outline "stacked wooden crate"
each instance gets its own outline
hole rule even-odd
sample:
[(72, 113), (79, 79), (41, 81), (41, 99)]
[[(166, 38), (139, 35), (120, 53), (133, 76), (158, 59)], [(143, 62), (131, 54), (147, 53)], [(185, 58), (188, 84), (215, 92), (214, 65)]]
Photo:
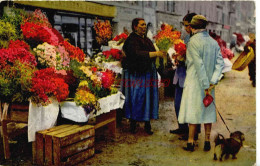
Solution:
[(94, 149), (95, 131), (94, 126), (90, 125), (86, 125), (82, 126), (78, 125), (60, 125), (47, 130), (36, 132), (36, 161), (37, 165), (77, 165), (82, 163), (92, 156), (94, 155)]

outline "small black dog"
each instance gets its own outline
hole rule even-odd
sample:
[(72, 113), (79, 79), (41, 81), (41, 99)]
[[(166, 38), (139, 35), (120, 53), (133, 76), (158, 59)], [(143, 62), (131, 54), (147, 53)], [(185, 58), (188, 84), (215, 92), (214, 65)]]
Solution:
[(221, 162), (223, 156), (226, 155), (225, 158), (227, 159), (231, 153), (232, 157), (232, 159), (236, 159), (236, 155), (239, 151), (242, 146), (243, 146), (243, 142), (245, 139), (244, 135), (243, 133), (239, 131), (236, 131), (230, 134), (230, 138), (226, 139), (225, 139), (223, 135), (219, 134), (217, 136), (215, 139), (214, 159), (215, 160), (219, 159)]

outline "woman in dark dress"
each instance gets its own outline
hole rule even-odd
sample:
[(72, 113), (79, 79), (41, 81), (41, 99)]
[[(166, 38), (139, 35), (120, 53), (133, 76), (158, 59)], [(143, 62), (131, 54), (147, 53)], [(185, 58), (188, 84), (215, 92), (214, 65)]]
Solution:
[(166, 56), (166, 52), (159, 51), (155, 51), (154, 46), (150, 39), (145, 36), (146, 32), (146, 24), (143, 18), (135, 18), (132, 22), (132, 32), (124, 43), (123, 50), (126, 56), (125, 60), (123, 63), (123, 69), (124, 67), (122, 78), (122, 91), (126, 97), (124, 106), (126, 118), (130, 119), (130, 130), (132, 133), (136, 133), (136, 121), (145, 121), (145, 130), (148, 135), (154, 134), (151, 129), (150, 119), (158, 119), (159, 98), (158, 95), (158, 80), (157, 73), (155, 65), (155, 57), (161, 57)]

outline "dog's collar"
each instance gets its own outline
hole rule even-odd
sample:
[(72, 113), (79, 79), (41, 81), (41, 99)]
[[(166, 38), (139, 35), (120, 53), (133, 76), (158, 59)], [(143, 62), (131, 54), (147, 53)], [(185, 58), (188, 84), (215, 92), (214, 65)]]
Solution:
[(239, 143), (242, 148), (243, 145), (242, 140), (235, 138), (231, 138), (234, 140)]

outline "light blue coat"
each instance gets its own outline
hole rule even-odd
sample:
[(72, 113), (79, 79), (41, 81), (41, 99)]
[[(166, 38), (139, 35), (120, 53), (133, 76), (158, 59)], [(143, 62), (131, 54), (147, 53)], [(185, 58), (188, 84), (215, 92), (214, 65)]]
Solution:
[[(182, 99), (181, 104), (180, 111), (178, 119), (179, 123), (201, 124), (202, 123), (212, 123), (216, 122), (216, 115), (215, 106), (213, 103), (206, 108), (203, 103), (203, 98), (205, 97), (204, 90), (209, 88), (210, 84), (217, 84), (220, 76), (224, 67), (224, 62), (220, 50), (218, 43), (213, 39), (212, 39), (206, 31), (202, 31), (192, 36), (187, 46), (186, 63), (187, 68)], [(215, 100), (214, 88), (211, 92), (211, 94)]]

